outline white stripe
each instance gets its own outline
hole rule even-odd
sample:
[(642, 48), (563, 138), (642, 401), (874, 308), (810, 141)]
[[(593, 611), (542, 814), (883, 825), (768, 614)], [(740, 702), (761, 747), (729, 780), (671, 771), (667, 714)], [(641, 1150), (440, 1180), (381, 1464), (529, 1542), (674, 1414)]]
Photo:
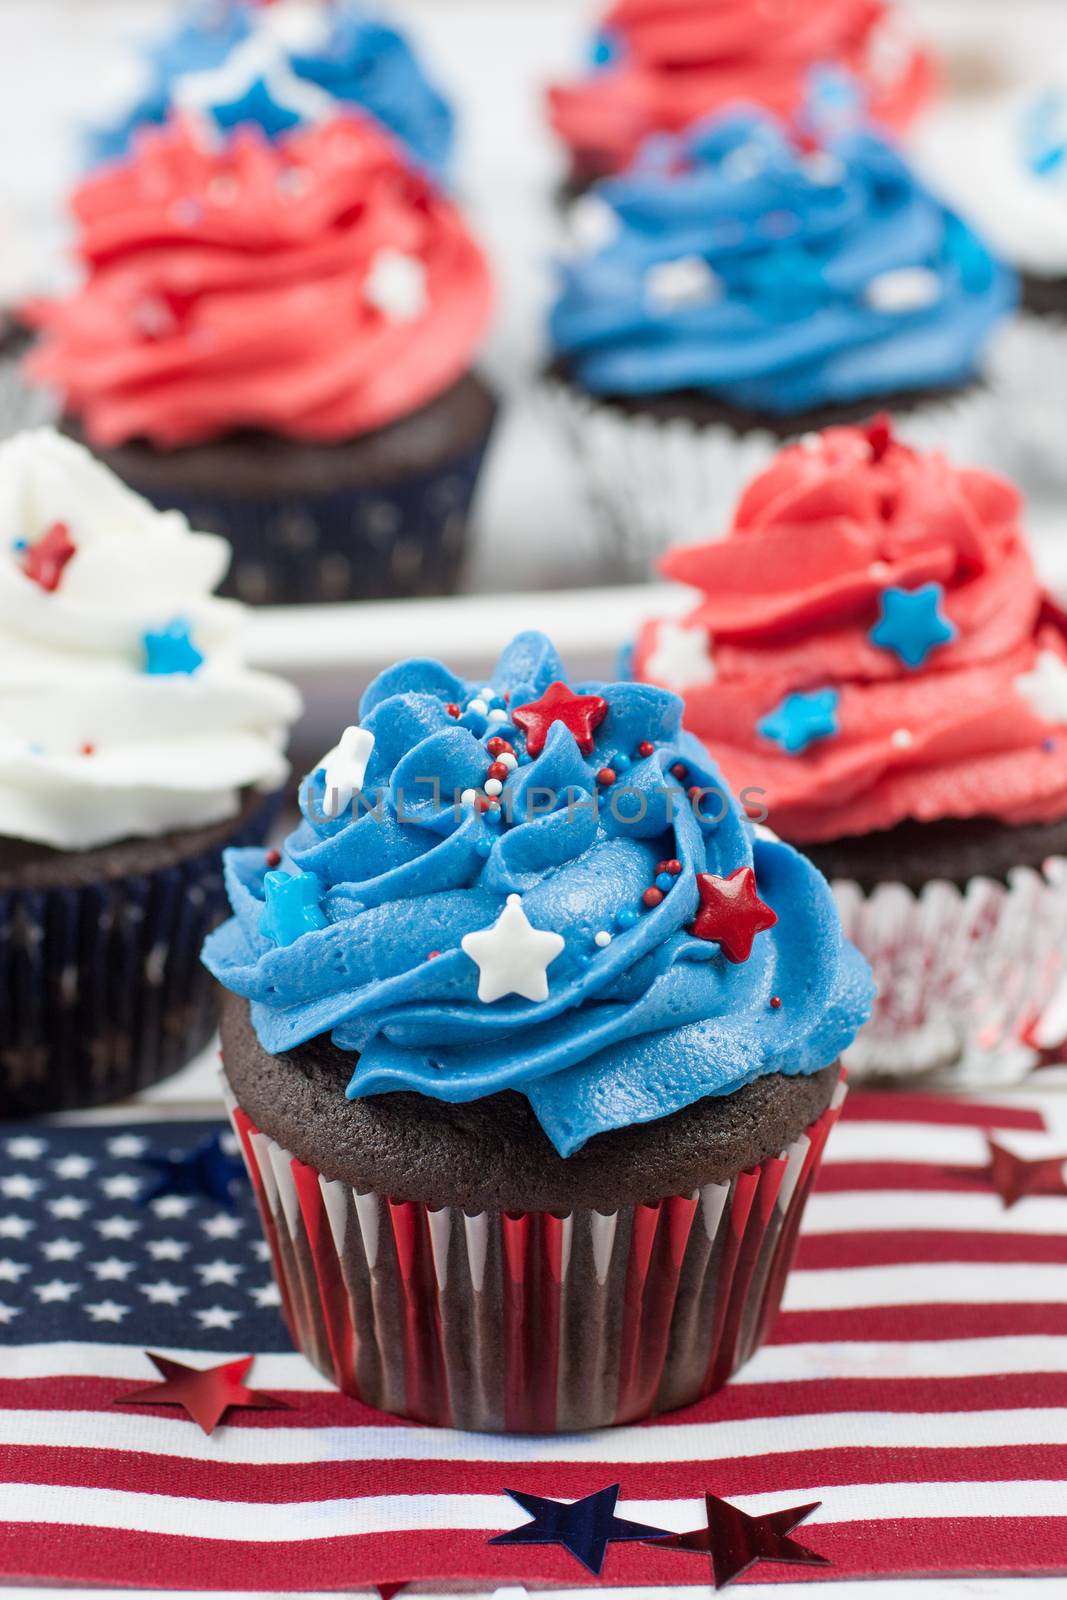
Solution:
[[(877, 1161), (929, 1164), (938, 1168), (979, 1168), (988, 1165), (988, 1149), (985, 1130), (980, 1128), (916, 1122), (850, 1122), (846, 1120), (837, 1122), (827, 1142), (823, 1159), (828, 1165)], [(989, 1131), (996, 1142), (1024, 1158), (1067, 1155), (1063, 1134), (991, 1127)]]
[(915, 1264), (809, 1271), (794, 1269), (787, 1281), (783, 1308), (792, 1311), (962, 1303), (973, 1304), (1067, 1304), (1067, 1265), (999, 1263), (990, 1264), (920, 1263)]
[(0, 1413), (0, 1447), (127, 1449), (167, 1458), (268, 1468), (332, 1461), (364, 1462), (403, 1461), (533, 1463), (625, 1463), (716, 1461), (855, 1446), (879, 1449), (941, 1448), (981, 1449), (1015, 1445), (1067, 1445), (1067, 1408), (1049, 1407), (929, 1414), (871, 1410), (765, 1417), (718, 1423), (658, 1425), (539, 1439), (418, 1428), (350, 1427), (228, 1429), (208, 1438), (184, 1419), (88, 1412), (13, 1411)]
[[(998, 1374), (1067, 1371), (1067, 1336), (1028, 1335), (987, 1338), (930, 1340), (809, 1342), (763, 1346), (731, 1380), (731, 1384), (765, 1384), (839, 1378), (950, 1378)], [(127, 1381), (132, 1385), (156, 1381), (158, 1375), (138, 1347), (83, 1344), (52, 1344), (4, 1350), (4, 1378), (29, 1379), (70, 1375)], [(333, 1393), (335, 1388), (300, 1355), (287, 1353), (257, 1356), (248, 1381), (259, 1389), (300, 1393)], [(233, 1359), (234, 1355), (160, 1347), (160, 1352), (202, 1368)]]
[(1067, 1209), (1061, 1196), (1029, 1197), (1007, 1210), (997, 1194), (978, 1189), (973, 1192), (906, 1191), (856, 1191), (815, 1193), (808, 1202), (803, 1221), (803, 1233), (812, 1235), (904, 1231), (939, 1231), (975, 1234), (1020, 1234), (1067, 1239)]
[[(450, 1494), (400, 1495), (279, 1504), (234, 1503), (65, 1486), (4, 1484), (2, 1488), (3, 1519), (8, 1522), (121, 1529), (135, 1532), (247, 1543), (316, 1541), (331, 1538), (442, 1530), (472, 1531), (489, 1534), (517, 1527), (526, 1520), (507, 1496)], [(867, 1520), (973, 1518), (988, 1521), (992, 1505), (999, 1517), (1043, 1518), (1067, 1515), (1067, 1482), (1035, 1480), (987, 1483), (916, 1483), (820, 1487), (804, 1483), (770, 1494), (729, 1496), (743, 1510), (757, 1516), (794, 1503), (823, 1502), (803, 1526)], [(698, 1525), (701, 1504), (698, 1500), (620, 1501), (618, 1515), (669, 1531), (682, 1531)]]

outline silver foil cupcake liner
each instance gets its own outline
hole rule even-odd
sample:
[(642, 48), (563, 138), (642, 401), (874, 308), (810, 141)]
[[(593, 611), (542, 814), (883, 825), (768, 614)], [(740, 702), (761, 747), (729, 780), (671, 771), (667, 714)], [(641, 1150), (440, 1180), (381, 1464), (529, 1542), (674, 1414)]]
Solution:
[(991, 370), (999, 406), (999, 451), (1004, 469), (1019, 480), (1024, 489), (1038, 496), (1067, 489), (1067, 318), (1021, 312), (1002, 328), (993, 344)]
[(872, 1016), (844, 1057), (852, 1081), (925, 1077), (944, 1087), (991, 1087), (1017, 1083), (1038, 1063), (1041, 1045), (1054, 1043), (1046, 1026), (1062, 1008), (1056, 1004), (1067, 981), (1067, 860), (1054, 856), (1041, 869), (1015, 868), (1006, 883), (976, 876), (962, 888), (944, 881), (931, 881), (917, 894), (901, 884), (886, 883), (867, 894), (853, 881), (835, 881), (833, 887), (846, 939), (853, 942), (872, 965), (878, 992)]
[(423, 1423), (471, 1430), (544, 1435), (630, 1422), (689, 1404), (719, 1387), (758, 1348), (778, 1310), (804, 1207), (846, 1090), (842, 1079), (826, 1112), (781, 1154), (728, 1181), (698, 1191), (609, 1213), (582, 1209), (566, 1214), (463, 1211), (404, 1202), (329, 1180), (258, 1130), (222, 1081), (255, 1193), (294, 1344), (340, 1389), (380, 1409)]
[[(70, 888), (0, 890), (0, 1116), (35, 1115), (121, 1100), (176, 1072), (209, 1043), (217, 1025), (217, 989), (199, 958), (204, 939), (228, 914), (220, 847), (151, 872)], [(237, 846), (263, 843), (277, 811), (280, 796), (265, 796), (263, 802), (226, 843)]]
[[(767, 430), (736, 432), (724, 424), (698, 425), (684, 419), (661, 420), (651, 416), (630, 414), (550, 378), (541, 384), (542, 408), (573, 456), (605, 563), (630, 576), (648, 576), (669, 546), (716, 539), (726, 534), (741, 492), (783, 447), (783, 441)], [(896, 419), (897, 436), (921, 450), (939, 449), (961, 464), (985, 461), (997, 411), (995, 396), (986, 388), (977, 388), (950, 400), (933, 401)], [(871, 414), (880, 409), (872, 400)]]

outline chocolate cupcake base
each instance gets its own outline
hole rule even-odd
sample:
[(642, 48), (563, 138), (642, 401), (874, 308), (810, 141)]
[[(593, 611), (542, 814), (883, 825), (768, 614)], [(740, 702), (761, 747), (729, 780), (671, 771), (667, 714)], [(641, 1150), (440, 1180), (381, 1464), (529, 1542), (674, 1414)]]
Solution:
[(127, 1097), (176, 1072), (208, 1044), (217, 1024), (217, 992), (198, 958), (204, 938), (228, 914), (220, 857), (224, 847), (263, 844), (277, 810), (278, 797), (249, 793), (238, 816), (219, 825), (148, 840), (133, 840), (86, 852), (65, 853), (15, 840), (0, 840), (0, 1116), (31, 1115), (90, 1106)]
[[(309, 444), (249, 431), (215, 443), (165, 451), (140, 443), (94, 452), (128, 484), (160, 509), (182, 510), (196, 529), (220, 533), (233, 545), (233, 563), (220, 591), (249, 604), (283, 605), (447, 594), (458, 581), (471, 505), (496, 416), (496, 398), (481, 380), (471, 374), (418, 412), (382, 430), (340, 444)], [(80, 437), (75, 423), (67, 430)]]
[(366, 1403), (423, 1423), (485, 1431), (549, 1434), (630, 1422), (690, 1403), (720, 1386), (757, 1348), (777, 1313), (802, 1214), (824, 1144), (844, 1097), (836, 1065), (807, 1079), (771, 1077), (643, 1128), (601, 1135), (566, 1163), (554, 1152), (518, 1095), (452, 1108), (410, 1094), (344, 1101), (352, 1060), (321, 1040), (289, 1056), (270, 1058), (256, 1043), (244, 1002), (227, 999), (223, 1022), (226, 1088), (295, 1343), (330, 1380)]
[(855, 424), (887, 409), (894, 417), (896, 435), (920, 450), (936, 449), (963, 463), (983, 459), (997, 409), (993, 393), (980, 383), (956, 390), (888, 395), (785, 417), (742, 411), (711, 396), (688, 391), (642, 398), (593, 396), (570, 379), (564, 367), (557, 364), (546, 372), (541, 390), (547, 414), (573, 457), (605, 559), (620, 575), (649, 576), (662, 552), (673, 544), (696, 542), (725, 533), (742, 490), (771, 462), (783, 443), (829, 426)]
[(878, 992), (872, 1017), (844, 1057), (853, 1079), (912, 1079), (920, 1075), (952, 1087), (994, 1087), (1018, 1082), (1037, 1062), (1042, 1048), (1063, 1044), (1064, 1027), (1056, 1020), (1067, 992), (1067, 823), (1010, 827), (988, 818), (919, 823), (910, 821), (878, 834), (803, 847), (832, 884), (846, 938), (854, 942), (872, 965)]

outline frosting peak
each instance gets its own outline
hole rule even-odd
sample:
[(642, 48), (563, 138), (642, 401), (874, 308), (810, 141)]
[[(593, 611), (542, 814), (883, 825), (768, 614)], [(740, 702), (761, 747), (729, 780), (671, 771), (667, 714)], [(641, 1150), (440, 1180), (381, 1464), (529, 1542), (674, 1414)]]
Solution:
[(72, 851), (209, 824), (236, 814), (243, 788), (279, 788), (289, 771), (283, 753), (286, 727), (299, 713), (298, 696), (285, 682), (246, 669), (240, 648), (241, 606), (211, 596), (229, 561), (225, 540), (192, 531), (179, 512), (158, 513), (74, 442), (47, 430), (19, 435), (0, 446), (0, 835)]
[(1067, 703), (1067, 642), (1057, 619), (1045, 605), (1020, 523), (1020, 497), (1009, 484), (986, 473), (956, 469), (939, 454), (922, 455), (895, 441), (883, 419), (866, 429), (836, 428), (783, 451), (744, 493), (725, 541), (671, 551), (662, 561), (665, 574), (704, 591), (683, 629), (701, 640), (715, 671), (712, 681), (681, 683), (687, 658), (675, 644), (665, 656), (658, 622), (644, 628), (635, 653), (635, 675), (661, 682), (668, 675), (685, 694), (687, 727), (713, 744), (730, 784), (764, 790), (773, 828), (796, 842), (827, 840), (887, 828), (907, 818), (993, 816), (1006, 822), (1053, 821), (1067, 813)]
[(739, 110), (703, 124), (658, 148), (647, 164), (599, 186), (593, 203), (606, 209), (611, 226), (607, 242), (563, 266), (561, 292), (552, 316), (553, 341), (568, 372), (594, 395), (635, 395), (699, 389), (753, 412), (788, 415), (836, 403), (968, 383), (978, 371), (989, 333), (1014, 302), (1015, 281), (976, 237), (921, 184), (896, 151), (870, 131), (845, 131), (815, 150), (771, 117)]
[[(222, 983), (250, 1000), (257, 1036), (276, 1054), (326, 1033), (353, 1056), (352, 1098), (406, 1089), (450, 1102), (480, 1099), (510, 1088), (524, 1093), (560, 1153), (571, 1154), (599, 1131), (657, 1119), (709, 1095), (726, 1094), (765, 1072), (812, 1073), (836, 1059), (870, 1009), (870, 975), (843, 938), (829, 888), (808, 862), (778, 842), (757, 838), (698, 743), (681, 731), (681, 704), (673, 694), (632, 683), (568, 685), (562, 663), (543, 636), (527, 633), (507, 649), (487, 685), (465, 683), (436, 661), (407, 660), (382, 675), (362, 698), (360, 746), (350, 731), (301, 788), (304, 820), (285, 845), (285, 872), (268, 874), (263, 851), (231, 851), (226, 874), (235, 918), (208, 941), (204, 959)], [(334, 771), (346, 748), (362, 764), (362, 792), (337, 814), (347, 779)]]
[(550, 112), (556, 130), (572, 149), (579, 170), (599, 174), (625, 169), (650, 135), (679, 132), (698, 119), (743, 101), (788, 118), (803, 112), (815, 72), (835, 67), (855, 76), (855, 90), (875, 122), (899, 129), (908, 123), (933, 91), (934, 74), (930, 61), (904, 33), (898, 15), (882, 0), (800, 0), (754, 7), (751, 0), (620, 0), (606, 13), (597, 47), (597, 65), (583, 80), (550, 90)]
[(87, 281), (70, 299), (32, 308), (44, 338), (30, 361), (34, 375), (57, 388), (93, 443), (108, 447), (141, 436), (164, 448), (192, 443), (244, 428), (260, 428), (303, 440), (340, 440), (388, 425), (434, 399), (469, 370), (489, 316), (491, 294), (487, 264), (458, 213), (422, 173), (406, 164), (392, 140), (367, 119), (351, 113), (270, 142), (258, 128), (242, 127), (229, 137), (207, 142), (194, 123), (181, 120), (143, 135), (129, 161), (89, 177), (73, 197)]

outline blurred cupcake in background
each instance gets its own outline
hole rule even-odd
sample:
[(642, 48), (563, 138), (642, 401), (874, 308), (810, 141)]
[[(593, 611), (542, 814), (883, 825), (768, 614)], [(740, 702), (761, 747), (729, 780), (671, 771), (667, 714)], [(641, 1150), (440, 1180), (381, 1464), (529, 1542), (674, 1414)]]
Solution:
[(964, 460), (980, 456), (992, 406), (981, 373), (988, 338), (1016, 301), (1015, 277), (994, 259), (979, 237), (922, 184), (897, 150), (872, 131), (847, 127), (817, 143), (758, 111), (740, 111), (703, 123), (581, 201), (583, 227), (575, 255), (561, 265), (561, 288), (550, 321), (552, 407), (579, 463), (611, 552), (641, 570), (669, 543), (695, 539), (724, 524), (744, 479), (766, 463), (782, 440), (892, 406), (903, 436), (921, 444), (942, 443)]
[(1022, 526), (1019, 496), (1007, 481), (907, 448), (881, 419), (865, 429), (837, 428), (786, 449), (744, 492), (725, 540), (668, 553), (664, 573), (702, 592), (688, 618), (647, 624), (634, 650), (634, 675), (684, 694), (686, 726), (711, 748), (732, 788), (750, 797), (777, 834), (802, 848), (834, 884), (845, 932), (871, 960), (879, 990), (873, 1018), (846, 1058), (851, 1071), (906, 1075), (938, 1069), (950, 1082), (1009, 1082), (1034, 1064), (1042, 1029), (1067, 967), (1067, 619), (1042, 595)]
[(403, 144), (411, 157), (441, 176), (447, 171), (453, 146), (454, 120), (449, 105), (427, 77), (407, 38), (367, 7), (340, 0), (199, 0), (182, 8), (177, 24), (149, 50), (144, 66), (146, 84), (139, 98), (113, 122), (92, 132), (89, 151), (92, 162), (122, 159), (139, 127), (163, 124), (175, 108), (202, 115), (213, 127), (225, 131), (241, 123), (256, 123), (272, 136), (350, 105), (371, 115)]
[(0, 446), (0, 995), (0, 1114), (37, 1113), (122, 1098), (183, 1066), (209, 1040), (217, 1021), (213, 995), (200, 970), (196, 950), (223, 912), (222, 849), (265, 841), (288, 772), (283, 746), (300, 701), (287, 683), (247, 669), (240, 644), (241, 608), (211, 595), (229, 560), (225, 542), (193, 531), (178, 513), (161, 514), (131, 492), (79, 445), (49, 430), (25, 432)]
[(908, 125), (934, 92), (935, 74), (929, 56), (916, 45), (898, 9), (882, 0), (617, 0), (604, 17), (589, 71), (577, 82), (549, 89), (551, 123), (570, 154), (572, 192), (581, 192), (597, 179), (627, 168), (650, 135), (677, 134), (697, 120), (745, 101), (788, 119), (801, 111), (815, 71), (835, 68), (835, 76), (848, 74), (872, 121), (898, 131)]
[(456, 581), (471, 500), (495, 417), (495, 398), (472, 370), (492, 306), (487, 262), (457, 209), (369, 117), (349, 112), (271, 140), (258, 127), (242, 126), (220, 140), (188, 120), (143, 132), (128, 160), (89, 176), (73, 197), (85, 281), (70, 298), (31, 308), (41, 337), (28, 369), (62, 396), (68, 430), (86, 440), (122, 478), (159, 507), (184, 510), (194, 524), (226, 535), (236, 552), (226, 591), (250, 602), (284, 603), (446, 592)]
[(993, 350), (993, 370), (1005, 400), (1001, 422), (1014, 450), (1014, 465), (1037, 490), (1067, 483), (1067, 451), (1063, 445), (1067, 426), (1067, 62), (1058, 76), (1036, 92), (1007, 96), (947, 123), (936, 139), (932, 133), (926, 153), (930, 169), (963, 213), (974, 221), (1021, 276), (1020, 314), (1004, 328)]
[(54, 406), (51, 398), (27, 380), (22, 361), (30, 342), (30, 334), (19, 308), (35, 287), (36, 262), (15, 209), (0, 195), (0, 440), (22, 429), (53, 420)]

